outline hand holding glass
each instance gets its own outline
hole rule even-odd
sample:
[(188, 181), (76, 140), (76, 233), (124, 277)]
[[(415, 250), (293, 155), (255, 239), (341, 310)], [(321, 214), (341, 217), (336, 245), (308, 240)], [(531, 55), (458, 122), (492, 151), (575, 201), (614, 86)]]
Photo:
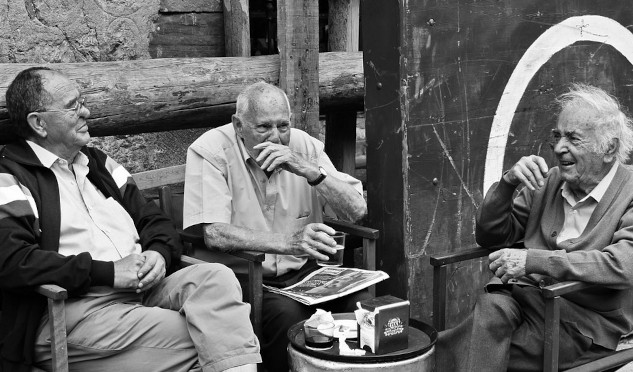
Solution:
[(337, 231), (332, 237), (336, 242), (336, 247), (335, 245), (336, 253), (332, 254), (328, 252), (321, 252), (329, 257), (328, 261), (324, 261), (317, 258), (317, 264), (320, 266), (336, 266), (334, 267), (342, 266), (343, 262), (343, 257), (345, 241), (345, 233)]

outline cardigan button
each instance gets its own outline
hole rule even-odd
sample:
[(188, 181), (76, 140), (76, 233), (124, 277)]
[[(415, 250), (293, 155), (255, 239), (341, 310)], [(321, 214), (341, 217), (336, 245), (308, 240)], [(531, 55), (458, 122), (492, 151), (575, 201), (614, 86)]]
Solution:
[(557, 236), (557, 232), (555, 231), (554, 230), (551, 234), (551, 237), (554, 238)]

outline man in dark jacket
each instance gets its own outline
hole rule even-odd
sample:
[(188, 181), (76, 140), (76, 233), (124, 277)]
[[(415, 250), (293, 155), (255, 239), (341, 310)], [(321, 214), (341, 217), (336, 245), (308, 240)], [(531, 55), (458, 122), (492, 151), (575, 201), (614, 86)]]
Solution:
[(154, 204), (145, 200), (125, 169), (99, 150), (86, 146), (90, 138), (86, 121), (90, 114), (84, 99), (74, 83), (61, 73), (47, 68), (30, 68), (19, 73), (7, 90), (6, 99), (15, 140), (3, 149), (0, 160), (0, 270), (1, 317), (0, 322), (0, 371), (28, 370), (31, 364), (50, 370), (51, 360), (48, 318), (45, 314), (46, 301), (32, 290), (40, 284), (57, 284), (67, 289), (70, 297), (66, 304), (69, 364), (73, 370), (100, 371), (132, 370), (139, 371), (190, 371), (255, 370), (255, 364), (260, 362), (259, 345), (249, 321), (250, 306), (242, 302), (240, 286), (230, 269), (218, 264), (195, 265), (166, 276), (166, 271), (179, 260), (181, 248), (177, 234), (171, 223)]

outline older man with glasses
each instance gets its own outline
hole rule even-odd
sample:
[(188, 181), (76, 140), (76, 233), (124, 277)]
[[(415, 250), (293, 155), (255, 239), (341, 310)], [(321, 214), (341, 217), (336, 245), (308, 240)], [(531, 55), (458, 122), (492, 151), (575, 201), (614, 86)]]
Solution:
[(65, 287), (70, 295), (66, 303), (68, 352), (70, 369), (78, 371), (254, 371), (261, 360), (258, 341), (249, 322), (249, 305), (242, 302), (239, 283), (231, 270), (220, 264), (193, 265), (165, 277), (166, 271), (178, 261), (182, 247), (173, 225), (154, 203), (146, 201), (125, 169), (101, 151), (87, 146), (90, 136), (87, 121), (90, 113), (76, 85), (60, 72), (41, 67), (27, 69), (18, 74), (7, 90), (6, 101), (16, 140), (4, 147), (0, 159), (0, 301), (2, 315), (0, 319), (0, 371), (30, 371), (30, 365), (51, 370), (49, 320), (45, 313), (46, 301), (32, 290), (39, 285), (52, 283)]

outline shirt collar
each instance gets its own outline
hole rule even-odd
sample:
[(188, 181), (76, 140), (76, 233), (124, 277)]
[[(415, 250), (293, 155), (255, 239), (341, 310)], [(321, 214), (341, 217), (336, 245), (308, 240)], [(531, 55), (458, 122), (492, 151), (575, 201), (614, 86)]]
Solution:
[[(30, 140), (26, 140), (27, 144), (31, 147), (36, 156), (43, 166), (50, 168), (59, 160), (64, 160), (59, 157), (36, 143)], [(78, 164), (82, 165), (87, 166), (88, 162), (87, 156), (81, 152), (78, 153), (73, 160), (72, 164)]]
[[(577, 202), (585, 201), (590, 197), (594, 199), (596, 202), (600, 202), (600, 201), (606, 192), (613, 179), (615, 176), (618, 166), (618, 162), (614, 162), (614, 164), (610, 170), (596, 186), (591, 192), (582, 199)], [(564, 182), (561, 188), (564, 197), (573, 195), (569, 189), (569, 186), (567, 182)]]

